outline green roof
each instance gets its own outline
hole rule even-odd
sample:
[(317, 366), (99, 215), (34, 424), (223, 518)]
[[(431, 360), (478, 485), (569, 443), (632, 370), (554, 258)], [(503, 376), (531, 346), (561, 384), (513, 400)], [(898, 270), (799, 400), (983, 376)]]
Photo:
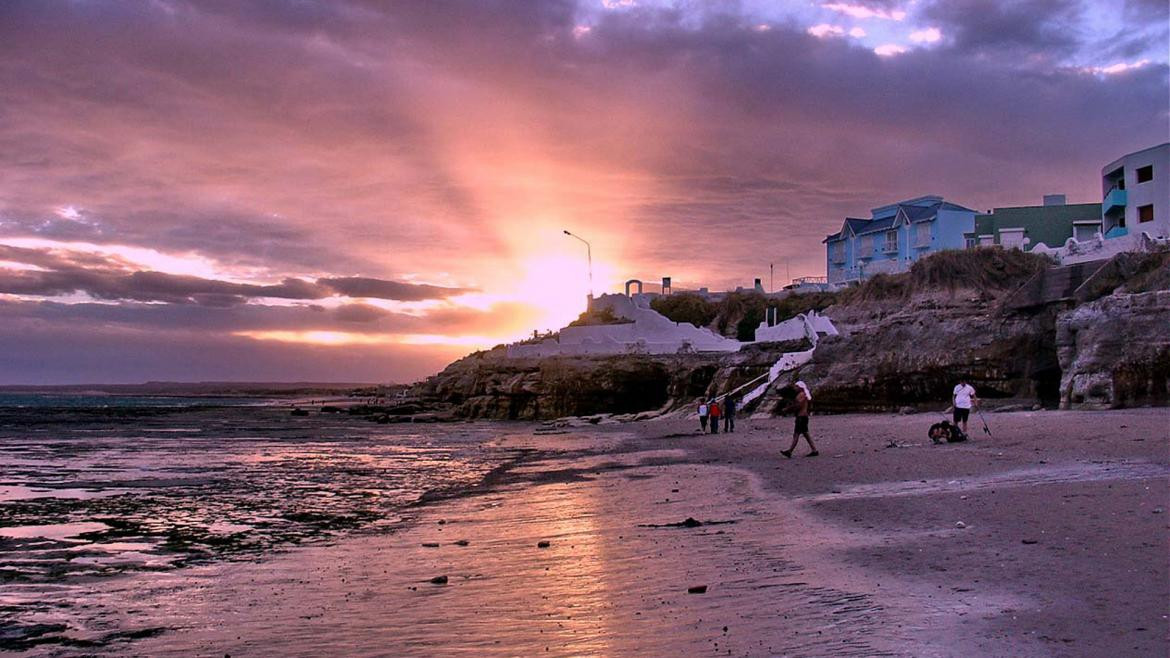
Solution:
[(989, 215), (975, 215), (975, 235), (995, 235), (995, 243), (999, 243), (999, 232), (1004, 229), (1025, 228), (1025, 236), (1029, 239), (1028, 250), (1041, 242), (1050, 247), (1061, 247), (1073, 234), (1074, 222), (1100, 220), (1101, 216), (1101, 203), (1096, 203), (996, 208)]

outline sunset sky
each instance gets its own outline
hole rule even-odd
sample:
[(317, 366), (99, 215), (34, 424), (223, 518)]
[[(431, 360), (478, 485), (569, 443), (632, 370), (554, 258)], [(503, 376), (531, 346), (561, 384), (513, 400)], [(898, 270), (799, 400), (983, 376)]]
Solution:
[(777, 276), (824, 275), (823, 237), (849, 216), (903, 198), (935, 193), (975, 209), (1039, 203), (1044, 193), (1067, 193), (1070, 202), (1100, 201), (1100, 167), (1127, 152), (1167, 141), (1170, 112), (1168, 12), (1166, 0), (853, 0), (841, 2), (606, 0), (457, 1), (289, 0), (1, 0), (0, 5), (0, 384), (212, 380), (413, 381), (470, 351), (562, 325), (582, 311), (587, 288), (585, 246), (561, 233), (566, 228), (592, 241), (596, 292), (615, 291), (630, 277), (721, 289), (749, 284), (776, 262)]

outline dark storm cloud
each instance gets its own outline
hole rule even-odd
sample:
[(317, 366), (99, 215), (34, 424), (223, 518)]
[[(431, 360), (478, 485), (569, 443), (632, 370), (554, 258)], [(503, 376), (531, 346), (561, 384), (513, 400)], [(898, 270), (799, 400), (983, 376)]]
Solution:
[(1027, 55), (1042, 55), (1047, 62), (1075, 51), (1078, 46), (1078, 37), (1074, 26), (1083, 8), (1080, 0), (937, 0), (923, 8), (923, 15), (938, 24), (953, 41), (955, 48), (962, 52), (995, 57), (1006, 60)]
[(121, 273), (74, 268), (52, 271), (0, 270), (0, 293), (30, 296), (56, 296), (83, 293), (98, 299), (191, 303), (220, 306), (242, 303), (250, 298), (317, 299), (332, 295), (332, 290), (304, 280), (289, 278), (276, 285), (252, 285), (213, 280), (194, 276), (148, 271)]
[(417, 301), (443, 298), (467, 292), (469, 290), (424, 284), (414, 284), (364, 277), (345, 277), (341, 278), (326, 278), (318, 279), (318, 283), (328, 287), (342, 295), (358, 298), (372, 298), (405, 301)]
[(58, 296), (82, 292), (96, 299), (193, 303), (208, 306), (229, 306), (260, 298), (312, 300), (338, 295), (404, 301), (419, 301), (445, 298), (467, 290), (362, 277), (319, 279), (315, 282), (289, 277), (274, 285), (247, 284), (153, 271), (127, 271), (129, 264), (116, 258), (61, 250), (37, 249), (0, 245), (0, 259), (35, 266), (42, 269), (0, 269), (0, 293), (30, 296)]
[(527, 327), (524, 310), (513, 305), (501, 304), (484, 311), (466, 308), (442, 308), (416, 315), (396, 313), (365, 304), (347, 304), (332, 310), (306, 304), (276, 306), (254, 303), (222, 307), (203, 307), (186, 304), (171, 304), (128, 302), (120, 304), (96, 303), (62, 303), (51, 301), (0, 301), (0, 316), (10, 323), (72, 326), (79, 329), (83, 327), (116, 326), (126, 331), (147, 329), (176, 335), (274, 331), (295, 332), (318, 331), (342, 331), (354, 333), (405, 334), (434, 334), (436, 327), (449, 327), (463, 333), (474, 334), (491, 330), (507, 318), (515, 317)]

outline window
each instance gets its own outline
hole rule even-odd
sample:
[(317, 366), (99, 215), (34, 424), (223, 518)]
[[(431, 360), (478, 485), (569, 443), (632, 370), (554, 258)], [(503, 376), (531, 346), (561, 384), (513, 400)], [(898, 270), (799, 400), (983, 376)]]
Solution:
[(1151, 165), (1140, 167), (1136, 169), (1136, 183), (1142, 183), (1153, 180), (1153, 166)]
[(844, 242), (837, 242), (830, 245), (830, 252), (833, 263), (843, 263), (845, 259), (844, 256)]
[(968, 249), (974, 249), (977, 245), (977, 239), (974, 237), (965, 237), (965, 247)]
[(1008, 229), (1000, 229), (999, 234), (1001, 246), (1005, 248), (1015, 248), (1022, 249), (1025, 244), (1025, 229), (1021, 228), (1012, 228)]
[(886, 231), (884, 250), (886, 252), (896, 252), (898, 249), (898, 233), (896, 230)]
[(930, 228), (930, 223), (924, 221), (923, 223), (917, 224), (915, 228), (915, 247), (928, 247), (931, 241)]
[(1096, 236), (1101, 230), (1101, 226), (1100, 222), (1093, 222), (1084, 221), (1080, 222), (1074, 222), (1074, 231), (1073, 236), (1078, 242), (1087, 242), (1096, 238)]
[(1152, 204), (1148, 205), (1138, 207), (1138, 218), (1139, 222), (1148, 222), (1154, 220), (1154, 208)]

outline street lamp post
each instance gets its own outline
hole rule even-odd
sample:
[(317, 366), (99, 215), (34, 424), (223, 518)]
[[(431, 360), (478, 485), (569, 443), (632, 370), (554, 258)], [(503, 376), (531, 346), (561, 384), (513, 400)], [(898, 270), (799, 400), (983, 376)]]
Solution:
[(589, 242), (583, 238), (574, 234), (567, 230), (563, 230), (563, 233), (568, 236), (572, 237), (582, 242), (586, 245), (587, 249), (588, 274), (589, 286), (588, 302), (590, 306), (593, 299), (593, 284), (591, 258), (591, 246)]

